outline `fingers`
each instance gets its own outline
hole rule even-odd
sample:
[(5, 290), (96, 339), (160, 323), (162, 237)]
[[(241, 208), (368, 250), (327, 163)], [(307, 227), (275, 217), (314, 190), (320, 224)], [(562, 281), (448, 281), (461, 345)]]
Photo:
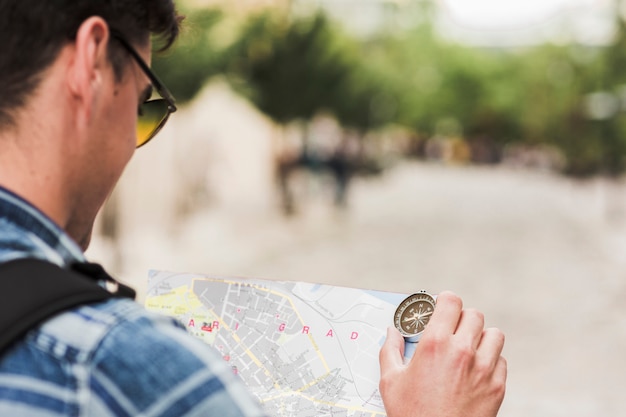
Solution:
[(456, 331), (462, 312), (463, 303), (459, 297), (451, 292), (446, 291), (441, 293), (437, 296), (436, 307), (426, 329), (426, 332), (439, 337), (443, 337), (451, 335)]
[(404, 345), (404, 339), (398, 330), (390, 326), (387, 330), (387, 337), (380, 351), (379, 356), (381, 375), (388, 369), (393, 369), (403, 365)]
[(493, 328), (488, 328), (483, 331), (481, 340), (476, 353), (475, 369), (479, 370), (480, 374), (488, 377), (487, 386), (492, 394), (492, 398), (498, 400), (497, 406), (499, 407), (504, 397), (506, 389), (507, 369), (507, 363), (505, 358), (501, 356), (505, 339), (504, 335), (499, 329)]
[(508, 370), (507, 372), (508, 367), (506, 359), (504, 357), (500, 356), (498, 359), (494, 373), (494, 377), (499, 381), (500, 381), (503, 386), (502, 387), (503, 392), (505, 387), (504, 387), (507, 377)]
[(475, 309), (464, 309), (461, 299), (453, 293), (443, 292), (438, 295), (435, 309), (422, 337), (416, 347), (415, 355), (406, 366), (403, 361), (404, 341), (400, 333), (394, 328), (388, 329), (387, 338), (380, 352), (381, 379), (379, 386), (387, 414), (393, 416), (425, 415), (430, 409), (433, 416), (495, 416), (502, 403), (506, 389), (507, 361), (501, 356), (504, 344), (504, 335), (500, 330), (493, 328), (484, 329), (485, 321), (483, 314)]
[(480, 311), (473, 309), (467, 309), (462, 311), (455, 334), (467, 341), (473, 350), (476, 350), (480, 342), (483, 335), (484, 321), (484, 315)]
[(500, 360), (505, 341), (505, 337), (501, 330), (494, 328), (488, 328), (483, 331), (481, 339), (477, 349), (478, 354), (491, 364), (494, 369)]
[(437, 298), (436, 308), (426, 329), (424, 337), (433, 338), (437, 340), (442, 340), (453, 335), (461, 344), (480, 354), (483, 360), (489, 363), (493, 369), (501, 355), (504, 344), (504, 334), (498, 329), (494, 328), (484, 329), (485, 321), (483, 313), (475, 309), (463, 309), (463, 301), (452, 292), (447, 291), (439, 294)]
[(497, 406), (500, 406), (505, 395), (506, 390), (507, 370), (507, 363), (505, 357), (499, 356), (495, 367), (493, 370), (491, 382), (491, 391), (493, 398), (498, 400)]
[(505, 340), (505, 337), (501, 330), (496, 328), (487, 328), (482, 332), (482, 336), (480, 346), (481, 349), (490, 352), (496, 356), (500, 356), (502, 352)]

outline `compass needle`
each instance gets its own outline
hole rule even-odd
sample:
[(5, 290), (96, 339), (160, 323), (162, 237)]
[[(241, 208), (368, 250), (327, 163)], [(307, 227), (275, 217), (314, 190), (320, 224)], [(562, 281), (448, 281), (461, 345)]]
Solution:
[(394, 324), (408, 342), (417, 342), (421, 334), (424, 330), (429, 321), (435, 307), (435, 297), (423, 291), (413, 294), (406, 298), (398, 307), (394, 315)]

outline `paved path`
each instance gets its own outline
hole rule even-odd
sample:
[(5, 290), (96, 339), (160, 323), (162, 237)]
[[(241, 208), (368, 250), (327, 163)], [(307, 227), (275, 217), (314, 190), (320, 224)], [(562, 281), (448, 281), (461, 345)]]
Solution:
[[(301, 217), (285, 222), (278, 215), (240, 216), (217, 212), (194, 219), (170, 248), (142, 261), (155, 265), (200, 272), (319, 282), (403, 292), (450, 289), (462, 295), (467, 305), (484, 310), (489, 325), (501, 327), (507, 335), (506, 356), (509, 362), (508, 393), (500, 415), (504, 417), (588, 417), (625, 415), (626, 411), (626, 283), (626, 228), (620, 215), (626, 211), (626, 189), (597, 181), (581, 184), (553, 176), (483, 168), (450, 168), (406, 162), (381, 178), (357, 181), (352, 191), (350, 210), (342, 215), (330, 211), (316, 199)], [(169, 262), (164, 259), (175, 250), (177, 256)]]
[[(618, 218), (610, 221), (608, 202), (620, 211), (622, 199), (607, 194), (611, 187), (598, 183), (580, 185), (558, 178), (540, 175), (525, 175), (481, 169), (444, 169), (434, 166), (404, 165), (385, 178), (358, 185), (354, 190), (352, 216), (327, 224), (309, 224), (297, 242), (246, 266), (243, 273), (280, 278), (316, 281), (408, 292), (424, 288), (434, 291), (450, 288), (463, 296), (467, 304), (486, 311), (488, 324), (500, 327), (506, 332), (510, 376), (507, 397), (500, 416), (617, 416), (626, 413), (626, 311), (626, 266), (622, 260), (626, 253)], [(626, 196), (626, 188), (616, 190)]]

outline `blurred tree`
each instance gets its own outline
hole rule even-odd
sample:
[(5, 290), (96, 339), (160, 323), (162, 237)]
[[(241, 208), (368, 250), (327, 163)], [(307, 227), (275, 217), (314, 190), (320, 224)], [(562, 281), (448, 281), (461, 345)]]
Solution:
[(519, 137), (517, 88), (512, 82), (516, 68), (506, 54), (496, 51), (487, 51), (454, 44), (439, 38), (428, 20), (424, 20), (410, 31), (401, 33), (391, 32), (375, 40), (366, 52), (369, 61), (386, 63), (380, 66), (387, 97), (392, 97), (396, 105), (393, 122), (408, 126), (426, 137), (436, 135), (442, 125), (459, 127), (455, 133), (464, 136), (469, 140), (493, 141), (502, 144)]
[(602, 59), (603, 69), (599, 87), (600, 91), (610, 93), (605, 96), (605, 105), (611, 107), (607, 111), (606, 117), (597, 119), (594, 124), (594, 129), (602, 147), (601, 154), (601, 163), (606, 174), (616, 176), (623, 173), (626, 168), (626, 117), (624, 105), (624, 97), (626, 82), (626, 24), (618, 11), (619, 2), (616, 2), (616, 32), (614, 40), (604, 51)]
[(398, 110), (397, 98), (399, 93), (398, 87), (390, 77), (388, 69), (377, 60), (369, 58), (365, 51), (369, 48), (368, 42), (361, 45), (354, 43), (346, 46), (344, 53), (345, 60), (348, 64), (348, 70), (337, 88), (327, 92), (328, 110), (332, 112), (343, 126), (355, 130), (363, 135), (368, 131), (381, 127), (396, 121)]
[(239, 40), (229, 49), (229, 63), (228, 74), (235, 87), (246, 96), (264, 113), (278, 123), (284, 125), (296, 120), (309, 120), (318, 112), (332, 107), (332, 92), (337, 90), (349, 77), (352, 62), (346, 52), (345, 39), (341, 38), (334, 24), (322, 12), (309, 17), (290, 19), (280, 14), (267, 12), (253, 17), (244, 28)]
[(545, 97), (544, 101), (545, 105), (533, 109), (537, 113), (550, 107), (544, 116), (536, 115), (535, 123), (526, 122), (526, 126), (534, 126), (535, 133), (541, 133), (552, 143), (562, 150), (567, 160), (565, 173), (573, 176), (584, 177), (600, 174), (615, 177), (623, 173), (626, 168), (626, 116), (624, 112), (624, 87), (626, 83), (626, 73), (623, 69), (626, 62), (626, 26), (616, 9), (616, 30), (612, 42), (604, 47), (594, 47), (578, 45), (570, 45), (549, 51), (544, 45), (538, 53), (544, 52), (543, 61), (552, 63), (547, 67), (548, 79), (544, 79), (540, 86)]
[(295, 209), (295, 200), (289, 185), (289, 177), (294, 170), (303, 167), (314, 171), (327, 170), (334, 176), (336, 185), (335, 203), (340, 206), (345, 205), (351, 167), (346, 158), (338, 148), (332, 155), (312, 151), (309, 123), (319, 112), (338, 112), (346, 101), (356, 102), (354, 98), (344, 96), (346, 92), (353, 93), (357, 90), (347, 90), (346, 85), (353, 85), (356, 60), (352, 40), (343, 34), (336, 25), (322, 12), (303, 17), (291, 17), (284, 14), (266, 12), (252, 17), (244, 27), (238, 41), (233, 44), (228, 53), (228, 76), (233, 86), (251, 100), (257, 108), (281, 126), (296, 122), (302, 127), (302, 147), (297, 155), (290, 152), (276, 155), (276, 173), (285, 213), (292, 214)]
[(617, 26), (613, 42), (605, 47), (548, 44), (518, 49), (477, 48), (453, 43), (439, 37), (433, 27), (433, 1), (409, 1), (406, 7), (392, 6), (388, 11), (388, 23), (381, 32), (364, 39), (354, 39), (321, 12), (307, 16), (289, 16), (289, 10), (274, 10), (250, 16), (239, 29), (230, 33), (233, 42), (224, 42), (224, 22), (229, 18), (216, 9), (188, 10), (186, 30), (176, 47), (163, 58), (155, 57), (154, 68), (181, 102), (190, 101), (211, 76), (224, 72), (233, 86), (256, 105), (258, 109), (283, 126), (295, 121), (304, 121), (305, 139), (307, 122), (322, 110), (333, 113), (344, 127), (351, 128), (362, 136), (368, 131), (391, 124), (406, 126), (422, 137), (433, 137), (445, 126), (458, 126), (457, 133), (470, 143), (486, 144), (498, 150), (513, 142), (519, 142), (530, 147), (548, 145), (558, 147), (567, 158), (566, 174), (580, 176), (599, 174), (620, 175), (626, 168), (626, 114), (623, 110), (626, 101), (626, 25), (616, 12)]
[(596, 174), (602, 170), (601, 157), (603, 145), (597, 136), (585, 110), (584, 101), (585, 93), (595, 90), (599, 75), (598, 59), (581, 58), (586, 55), (591, 58), (596, 52), (595, 48), (579, 45), (554, 46), (544, 45), (526, 54), (527, 62), (523, 64), (523, 79), (528, 87), (525, 105), (521, 110), (523, 132), (526, 142), (533, 144), (544, 143), (556, 146), (566, 158), (565, 173), (575, 176), (586, 176)]
[(177, 42), (171, 50), (164, 54), (155, 54), (153, 61), (153, 67), (156, 73), (168, 87), (176, 98), (178, 102), (182, 103), (192, 100), (209, 78), (224, 71), (224, 46), (216, 34), (218, 26), (224, 19), (223, 12), (217, 9), (191, 9), (184, 12), (186, 16), (182, 34)]

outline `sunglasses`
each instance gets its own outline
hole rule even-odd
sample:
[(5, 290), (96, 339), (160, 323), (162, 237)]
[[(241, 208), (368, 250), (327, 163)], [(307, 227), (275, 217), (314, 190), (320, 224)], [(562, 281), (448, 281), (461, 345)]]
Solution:
[(134, 48), (130, 44), (119, 32), (112, 30), (111, 34), (128, 52), (133, 58), (151, 82), (153, 90), (157, 92), (161, 98), (150, 99), (140, 104), (138, 111), (137, 129), (136, 136), (136, 147), (138, 148), (144, 145), (152, 139), (161, 129), (165, 124), (169, 117), (169, 115), (177, 110), (174, 97), (160, 80), (156, 76)]

